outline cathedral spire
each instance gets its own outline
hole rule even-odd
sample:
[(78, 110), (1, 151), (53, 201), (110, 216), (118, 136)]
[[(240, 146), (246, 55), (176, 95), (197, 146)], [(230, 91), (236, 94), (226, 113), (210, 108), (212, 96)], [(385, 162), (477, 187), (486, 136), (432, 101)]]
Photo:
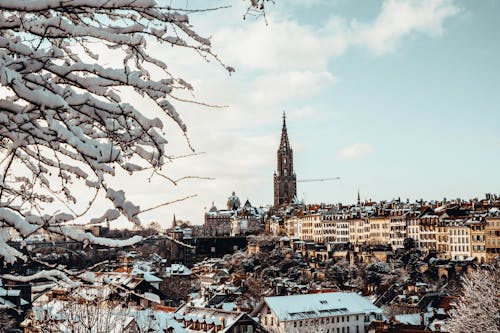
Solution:
[(277, 208), (283, 205), (291, 202), (296, 195), (296, 176), (293, 167), (293, 151), (289, 143), (286, 122), (286, 116), (284, 111), (283, 113), (283, 121), (280, 145), (277, 152), (277, 169), (274, 175), (274, 206)]
[(174, 212), (172, 223), (172, 230), (174, 230), (176, 228), (177, 224), (175, 213)]
[(282, 131), (281, 135), (280, 148), (288, 148), (289, 146), (288, 136), (287, 132), (286, 121), (286, 115), (284, 110), (283, 112), (283, 120)]

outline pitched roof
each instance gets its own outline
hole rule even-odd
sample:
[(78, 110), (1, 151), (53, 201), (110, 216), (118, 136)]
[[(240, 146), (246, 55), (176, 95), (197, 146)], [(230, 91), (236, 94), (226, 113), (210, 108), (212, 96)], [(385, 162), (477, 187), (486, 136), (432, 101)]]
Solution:
[(267, 297), (263, 298), (265, 302), (276, 315), (280, 321), (298, 320), (302, 319), (322, 317), (328, 317), (338, 315), (359, 314), (372, 313), (381, 314), (382, 310), (376, 306), (369, 300), (355, 293), (333, 292), (332, 293), (310, 294), (286, 296)]

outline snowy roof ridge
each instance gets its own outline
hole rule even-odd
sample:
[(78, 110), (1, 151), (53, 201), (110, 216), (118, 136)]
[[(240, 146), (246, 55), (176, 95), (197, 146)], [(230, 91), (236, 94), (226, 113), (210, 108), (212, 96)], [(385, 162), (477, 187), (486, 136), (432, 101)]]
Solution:
[(353, 314), (376, 313), (382, 313), (382, 310), (376, 306), (369, 300), (355, 293), (337, 292), (329, 293), (305, 294), (286, 296), (265, 297), (264, 301), (276, 315), (280, 321), (287, 321), (307, 318), (324, 317), (331, 316), (337, 314)]

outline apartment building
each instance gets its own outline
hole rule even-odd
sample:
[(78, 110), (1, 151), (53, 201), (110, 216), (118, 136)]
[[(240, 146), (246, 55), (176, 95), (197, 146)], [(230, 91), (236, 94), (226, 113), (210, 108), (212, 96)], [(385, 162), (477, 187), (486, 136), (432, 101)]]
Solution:
[(459, 260), (463, 260), (470, 257), (471, 246), (470, 245), (470, 230), (469, 226), (465, 223), (466, 221), (459, 219), (455, 220), (445, 221), (446, 225), (447, 223), (449, 237), (450, 257), (452, 259)]
[(383, 320), (383, 311), (372, 303), (367, 299), (355, 293), (339, 292), (332, 293), (308, 294), (285, 296), (265, 297), (263, 305), (258, 314), (260, 324), (270, 332), (277, 333), (314, 332), (353, 333), (364, 333), (372, 320)]
[(393, 251), (404, 248), (404, 240), (407, 236), (407, 227), (409, 212), (402, 210), (392, 210), (390, 215), (389, 222), (389, 235), (391, 247)]
[(367, 244), (374, 245), (386, 245), (391, 243), (390, 236), (390, 216), (376, 216), (369, 218), (369, 234)]
[(349, 222), (349, 242), (356, 245), (363, 245), (368, 243), (370, 232), (370, 223), (368, 219), (351, 219)]
[(494, 217), (486, 217), (485, 234), (486, 259), (486, 263), (493, 263), (496, 258), (500, 257), (500, 216), (496, 216)]
[(486, 237), (485, 232), (487, 223), (485, 217), (473, 217), (466, 222), (470, 229), (470, 248), (471, 246), (470, 256), (477, 258), (478, 263), (482, 264), (486, 262)]
[(419, 235), (418, 246), (423, 249), (429, 251), (436, 250), (436, 228), (438, 224), (439, 220), (438, 215), (434, 214), (429, 208), (428, 211), (421, 215), (419, 219)]

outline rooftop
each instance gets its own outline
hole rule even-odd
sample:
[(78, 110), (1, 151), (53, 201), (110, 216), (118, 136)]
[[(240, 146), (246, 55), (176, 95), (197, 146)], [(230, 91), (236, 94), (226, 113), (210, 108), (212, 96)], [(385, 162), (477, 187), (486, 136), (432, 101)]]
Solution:
[(280, 321), (285, 321), (321, 317), (327, 317), (339, 315), (358, 314), (373, 313), (378, 314), (382, 314), (382, 310), (380, 309), (367, 299), (355, 293), (331, 292), (332, 293), (310, 294), (286, 296), (265, 297), (264, 301), (276, 315)]

